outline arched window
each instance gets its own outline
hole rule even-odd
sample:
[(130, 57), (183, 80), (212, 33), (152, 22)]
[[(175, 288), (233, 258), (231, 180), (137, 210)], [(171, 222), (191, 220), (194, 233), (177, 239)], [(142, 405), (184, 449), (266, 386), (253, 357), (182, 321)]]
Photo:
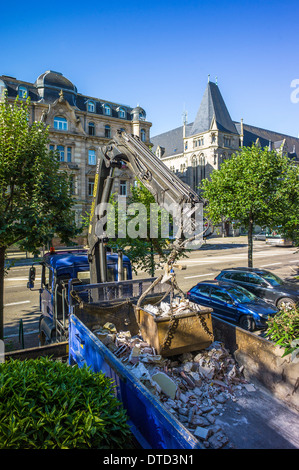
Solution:
[(23, 86), (19, 86), (18, 91), (18, 96), (22, 99), (26, 99), (28, 95), (28, 93), (27, 88)]
[(94, 149), (90, 149), (88, 152), (88, 164), (91, 165), (96, 165), (96, 153)]
[(88, 125), (88, 133), (90, 136), (94, 136), (95, 134), (95, 124), (93, 122), (89, 122)]
[(141, 135), (141, 141), (144, 142), (146, 141), (146, 133), (145, 129), (141, 129), (140, 133)]
[(66, 119), (62, 117), (57, 116), (55, 117), (54, 118), (54, 129), (61, 130), (67, 130), (68, 128), (68, 124)]
[(192, 185), (194, 190), (195, 190), (199, 189), (197, 188), (199, 183), (198, 178), (198, 161), (196, 156), (194, 155), (192, 158)]
[(205, 179), (205, 158), (203, 154), (200, 157), (200, 180)]
[(109, 115), (110, 117), (111, 113), (111, 109), (109, 105), (105, 104), (104, 107), (104, 113), (105, 115)]
[(95, 111), (95, 103), (92, 101), (88, 101), (87, 105), (87, 109), (89, 113), (90, 112), (94, 113)]
[(110, 138), (111, 136), (111, 129), (109, 125), (106, 125), (105, 128), (105, 138)]

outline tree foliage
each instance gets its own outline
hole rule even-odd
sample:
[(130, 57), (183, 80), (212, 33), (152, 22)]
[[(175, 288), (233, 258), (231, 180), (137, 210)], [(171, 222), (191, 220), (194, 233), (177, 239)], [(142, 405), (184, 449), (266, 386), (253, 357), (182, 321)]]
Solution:
[(66, 172), (61, 171), (58, 159), (54, 153), (48, 150), (48, 131), (42, 122), (29, 123), (30, 100), (20, 102), (17, 98), (14, 103), (10, 105), (5, 94), (0, 104), (0, 339), (3, 334), (3, 286), (5, 251), (9, 246), (18, 243), (22, 249), (38, 254), (38, 249), (49, 242), (55, 234), (67, 243), (78, 233), (72, 208), (73, 202), (70, 192), (70, 182)]
[(73, 200), (70, 194), (70, 182), (66, 172), (60, 171), (58, 158), (48, 150), (48, 132), (43, 123), (35, 122), (29, 126), (29, 101), (20, 103), (17, 99), (11, 106), (5, 98), (0, 104), (0, 247), (7, 247), (18, 242), (25, 250), (36, 252), (38, 248), (46, 244), (56, 234), (66, 241), (77, 232), (74, 221)]
[(223, 162), (220, 169), (212, 172), (211, 180), (204, 180), (202, 186), (204, 198), (209, 202), (207, 210), (208, 216), (214, 223), (219, 223), (223, 218), (227, 220), (234, 220), (246, 226), (248, 230), (248, 265), (252, 266), (252, 234), (254, 225), (267, 226), (273, 227), (278, 225), (282, 226), (282, 230), (295, 237), (298, 230), (299, 218), (299, 188), (298, 184), (299, 168), (291, 163), (290, 159), (275, 151), (270, 151), (253, 145), (252, 147), (244, 147), (229, 159)]

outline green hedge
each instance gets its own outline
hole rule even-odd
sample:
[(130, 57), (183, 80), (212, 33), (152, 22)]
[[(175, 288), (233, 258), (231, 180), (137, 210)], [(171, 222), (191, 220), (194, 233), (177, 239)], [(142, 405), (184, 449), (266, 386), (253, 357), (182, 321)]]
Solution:
[(126, 413), (113, 393), (113, 382), (102, 373), (93, 373), (86, 367), (80, 369), (76, 366), (71, 367), (64, 363), (45, 358), (23, 361), (13, 360), (0, 364), (0, 449), (11, 448), (15, 449), (92, 448), (111, 449), (128, 447), (128, 438), (131, 434), (128, 426)]
[(292, 360), (297, 360), (299, 353), (299, 307), (294, 307), (296, 308), (288, 309), (286, 308), (282, 310), (277, 314), (271, 318), (268, 319), (268, 326), (266, 332), (266, 336), (271, 340), (284, 349), (283, 357), (292, 354)]

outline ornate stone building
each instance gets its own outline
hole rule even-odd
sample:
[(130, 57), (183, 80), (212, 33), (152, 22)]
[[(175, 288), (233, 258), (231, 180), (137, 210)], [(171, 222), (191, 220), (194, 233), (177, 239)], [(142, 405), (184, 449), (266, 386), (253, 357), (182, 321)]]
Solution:
[[(58, 151), (62, 170), (66, 170), (72, 177), (72, 191), (76, 202), (74, 207), (78, 223), (81, 215), (89, 211), (91, 203), (94, 183), (95, 170), (100, 146), (108, 143), (118, 129), (140, 136), (141, 140), (149, 145), (151, 123), (147, 121), (145, 110), (138, 106), (134, 108), (126, 105), (78, 93), (76, 86), (60, 73), (49, 70), (41, 74), (33, 84), (5, 75), (0, 76), (0, 95), (5, 89), (9, 100), (13, 101), (18, 95), (20, 99), (25, 99), (29, 96), (31, 101), (30, 108), (30, 122), (42, 120), (49, 127), (50, 149)], [(116, 176), (113, 191), (121, 195), (127, 195), (134, 178), (126, 169), (116, 170)]]
[(283, 152), (298, 162), (299, 148), (299, 139), (297, 138), (245, 124), (242, 119), (238, 122), (232, 120), (217, 84), (209, 81), (194, 121), (188, 125), (185, 121), (182, 126), (151, 138), (153, 150), (169, 168), (173, 170), (179, 177), (197, 191), (202, 179), (208, 178), (214, 169), (219, 169), (222, 162), (243, 146), (249, 146), (253, 143)]

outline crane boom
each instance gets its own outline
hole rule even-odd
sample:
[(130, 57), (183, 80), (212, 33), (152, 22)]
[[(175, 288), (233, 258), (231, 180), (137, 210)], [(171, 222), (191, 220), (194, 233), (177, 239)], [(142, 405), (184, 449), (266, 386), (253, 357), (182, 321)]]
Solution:
[[(198, 221), (196, 213), (202, 202), (197, 193), (184, 183), (154, 154), (148, 148), (138, 137), (118, 130), (112, 140), (105, 146), (101, 147), (96, 169), (93, 197), (88, 234), (90, 273), (91, 283), (107, 282), (106, 244), (107, 240), (104, 233), (100, 236), (96, 232), (96, 225), (104, 216), (105, 204), (109, 203), (114, 177), (114, 170), (125, 164), (133, 174), (153, 195), (156, 203), (167, 210), (174, 207), (180, 209), (173, 215), (177, 218), (176, 223), (181, 225), (180, 239), (175, 241), (171, 258), (172, 262), (183, 241), (186, 237), (186, 233), (196, 233), (196, 225)], [(181, 212), (184, 208), (185, 214), (183, 218)]]

